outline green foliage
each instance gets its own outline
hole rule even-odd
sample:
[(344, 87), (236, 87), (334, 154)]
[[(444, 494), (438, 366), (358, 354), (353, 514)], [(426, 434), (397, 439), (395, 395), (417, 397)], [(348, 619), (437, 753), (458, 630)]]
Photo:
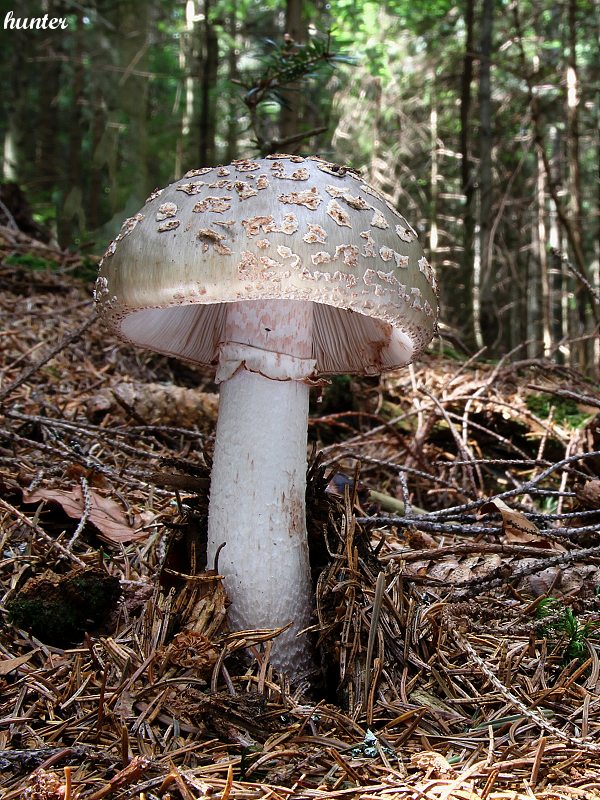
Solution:
[(440, 354), (445, 357), (461, 363), (465, 360), (465, 354), (460, 352), (450, 344), (444, 343), (440, 350)]
[(548, 419), (552, 412), (553, 419), (559, 424), (574, 428), (581, 428), (590, 420), (591, 415), (581, 411), (575, 401), (569, 398), (558, 397), (545, 393), (536, 394), (532, 393), (526, 396), (526, 405), (529, 411), (541, 419)]
[(275, 86), (282, 86), (299, 81), (317, 77), (322, 78), (323, 71), (337, 63), (353, 63), (353, 59), (338, 53), (334, 53), (331, 49), (331, 39), (329, 34), (325, 36), (321, 34), (312, 37), (304, 44), (288, 41), (279, 44), (271, 40), (265, 40), (271, 50), (265, 58), (261, 59), (263, 64), (262, 81), (271, 89)]
[(9, 254), (4, 260), (4, 265), (23, 267), (35, 271), (56, 271), (57, 265), (55, 261), (48, 260), (30, 253), (24, 253), (22, 254)]
[(356, 61), (351, 57), (332, 50), (330, 34), (318, 34), (311, 37), (306, 43), (298, 43), (291, 40), (285, 40), (280, 43), (270, 39), (265, 39), (266, 53), (257, 57), (261, 68), (239, 81), (246, 91), (243, 98), (245, 104), (251, 109), (257, 108), (260, 104), (271, 103), (282, 106), (287, 104), (280, 91), (292, 84), (301, 84), (317, 79), (321, 85), (328, 80), (336, 64), (351, 64)]
[(587, 653), (587, 640), (599, 641), (596, 632), (600, 623), (595, 621), (581, 623), (571, 607), (566, 606), (560, 601), (554, 598), (548, 598), (542, 600), (536, 608), (536, 616), (540, 623), (538, 628), (541, 635), (554, 639), (564, 647), (563, 660), (566, 664), (574, 659), (583, 660)]
[[(62, 268), (61, 263), (41, 257), (32, 253), (24, 253), (22, 254), (10, 254), (4, 260), (4, 265), (19, 267), (38, 272), (59, 272)], [(71, 275), (84, 281), (92, 281), (96, 280), (98, 268), (97, 259), (89, 256), (83, 256), (78, 264), (73, 268), (68, 269)]]

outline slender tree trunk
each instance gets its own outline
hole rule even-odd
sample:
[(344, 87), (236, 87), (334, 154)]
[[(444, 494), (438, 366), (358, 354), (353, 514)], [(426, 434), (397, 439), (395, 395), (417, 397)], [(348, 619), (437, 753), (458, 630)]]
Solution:
[(196, 166), (190, 163), (190, 135), (192, 128), (195, 95), (194, 86), (197, 81), (196, 70), (196, 57), (194, 57), (194, 45), (196, 40), (195, 29), (196, 4), (194, 0), (189, 0), (185, 6), (185, 32), (180, 35), (178, 60), (180, 69), (183, 76), (176, 89), (175, 108), (181, 110), (181, 121), (175, 148), (174, 175), (179, 176), (185, 171), (184, 164), (188, 167)]
[[(487, 341), (493, 340), (494, 316), (490, 307), (492, 301), (491, 268), (490, 236), (492, 221), (492, 145), (491, 59), (492, 49), (494, 0), (483, 0), (481, 16), (479, 85), (479, 116), (480, 120), (479, 143), (479, 261), (474, 276), (474, 326), (477, 345), (481, 347)], [(484, 329), (487, 335), (484, 339)]]
[[(530, 210), (531, 221), (530, 226), (531, 245), (528, 249), (526, 295), (526, 315), (527, 325), (526, 329), (527, 353), (527, 358), (537, 358), (541, 357), (542, 323), (542, 317), (541, 288), (542, 282), (539, 252), (540, 248), (539, 239), (539, 216), (534, 205)], [(538, 157), (536, 161), (537, 168), (533, 192), (539, 195), (539, 172), (540, 166)]]
[[(550, 276), (550, 296), (549, 301), (551, 337), (554, 348), (560, 342), (566, 339), (568, 332), (568, 322), (564, 306), (564, 299), (567, 295), (567, 290), (561, 254), (560, 230), (556, 210), (551, 204), (548, 212), (549, 226)], [(551, 130), (552, 158), (551, 164), (552, 174), (551, 180), (558, 181), (560, 172), (561, 156), (561, 145), (560, 130), (554, 126)], [(564, 363), (564, 344), (554, 350), (554, 358), (560, 363)]]
[[(596, 138), (595, 142), (597, 163), (597, 185), (595, 214), (596, 220), (596, 235), (594, 238), (594, 263), (591, 271), (592, 285), (600, 288), (600, 105), (596, 103)], [(598, 334), (595, 338), (593, 355), (596, 379), (600, 380), (600, 330), (597, 326), (596, 330)], [(600, 63), (600, 52), (598, 52), (598, 58), (597, 63)], [(600, 42), (600, 35), (596, 41)]]
[(212, 21), (212, 0), (204, 0), (204, 24), (202, 28), (203, 41), (200, 56), (200, 94), (199, 117), (199, 141), (198, 156), (200, 166), (216, 164), (216, 102), (218, 59), (218, 38), (216, 29)]
[[(102, 203), (105, 159), (101, 157), (102, 145), (106, 122), (106, 107), (100, 86), (96, 84), (92, 87), (91, 94), (92, 99), (91, 142), (91, 150), (92, 156), (89, 175), (89, 185), (87, 207), (88, 225), (91, 230), (96, 230), (102, 223)], [(95, 80), (92, 74), (89, 79)]]
[(439, 174), (438, 155), (438, 114), (436, 104), (435, 81), (434, 75), (432, 75), (431, 82), (432, 89), (431, 94), (430, 123), (430, 139), (431, 161), (430, 188), (431, 200), (430, 207), (429, 232), (429, 241), (430, 259), (434, 268), (436, 265), (436, 252), (438, 245), (438, 205), (439, 183), (440, 178)]
[(237, 0), (232, 0), (229, 10), (228, 31), (231, 41), (227, 56), (227, 71), (229, 87), (229, 104), (226, 131), (226, 145), (224, 161), (229, 164), (238, 154), (238, 144), (239, 132), (238, 115), (236, 111), (236, 82), (239, 77), (237, 47), (238, 38), (237, 21)]
[[(294, 90), (293, 85), (290, 90), (282, 93), (287, 105), (283, 106), (281, 111), (280, 138), (284, 140), (298, 133), (300, 128), (300, 122), (306, 104), (300, 92)], [(308, 35), (307, 22), (303, 14), (303, 5), (302, 0), (286, 0), (285, 21), (285, 35), (291, 38), (290, 46), (294, 47), (294, 43), (301, 44), (305, 43)], [(290, 150), (294, 151), (293, 145)]]
[(517, 248), (512, 247), (512, 237), (504, 243), (505, 255), (504, 259), (508, 267), (510, 308), (509, 315), (509, 329), (507, 333), (508, 350), (513, 351), (527, 339), (526, 324), (526, 314), (525, 301), (527, 296), (526, 285), (527, 274), (522, 268), (521, 259)]
[(82, 11), (76, 10), (76, 29), (74, 33), (74, 51), (72, 55), (72, 66), (73, 70), (69, 112), (67, 126), (69, 133), (67, 162), (62, 195), (63, 199), (61, 212), (58, 222), (58, 238), (61, 246), (68, 246), (86, 226), (86, 222), (83, 204), (82, 143), (83, 138), (82, 123), (82, 111), (84, 103), (84, 75), (82, 29)]
[(8, 182), (18, 182), (18, 171), (19, 160), (18, 155), (18, 148), (19, 128), (16, 121), (14, 108), (9, 110), (7, 123), (5, 127), (2, 155), (2, 180)]
[(60, 117), (58, 99), (61, 77), (61, 39), (52, 37), (47, 53), (48, 60), (44, 62), (40, 75), (40, 85), (38, 121), (38, 144), (36, 152), (36, 170), (38, 177), (38, 187), (50, 191), (58, 184), (60, 177), (59, 161), (60, 157), (59, 137), (60, 129)]
[(543, 355), (548, 357), (551, 347), (550, 315), (549, 311), (550, 297), (550, 289), (547, 250), (546, 201), (546, 177), (543, 164), (538, 154), (537, 181), (536, 191), (537, 199), (536, 207), (537, 217), (537, 255), (539, 262), (540, 284), (540, 302)]
[[(569, 195), (568, 208), (576, 249), (582, 250), (582, 215), (579, 132), (579, 106), (580, 92), (576, 54), (577, 34), (577, 0), (568, 0), (568, 52), (566, 82), (567, 99), (567, 146), (569, 177)], [(587, 309), (588, 295), (581, 283), (577, 282), (575, 293), (577, 312), (577, 337), (582, 336), (587, 328)], [(589, 347), (583, 342), (577, 342), (573, 348), (577, 366), (583, 371), (587, 368)]]
[(464, 198), (463, 227), (463, 252), (460, 277), (454, 306), (467, 342), (474, 342), (473, 323), (473, 242), (475, 229), (474, 186), (472, 174), (470, 134), (474, 53), (474, 0), (466, 0), (465, 9), (465, 45), (461, 81), (460, 108), (461, 192)]
[(28, 50), (27, 31), (10, 30), (10, 51), (7, 47), (7, 57), (9, 61), (11, 78), (7, 88), (7, 100), (5, 109), (2, 175), (5, 181), (18, 182), (27, 177), (27, 160), (25, 156), (25, 144), (24, 140), (31, 127), (31, 112), (28, 101), (28, 92), (31, 67), (26, 56)]

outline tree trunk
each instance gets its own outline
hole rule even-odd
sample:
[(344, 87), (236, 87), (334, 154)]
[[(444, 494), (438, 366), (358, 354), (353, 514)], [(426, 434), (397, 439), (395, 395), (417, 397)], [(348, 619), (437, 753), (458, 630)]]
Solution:
[[(280, 138), (284, 141), (298, 133), (300, 129), (300, 124), (306, 104), (302, 94), (292, 86), (290, 90), (282, 92), (286, 104), (281, 109)], [(306, 42), (308, 34), (307, 23), (304, 17), (302, 0), (286, 0), (285, 23), (285, 35), (291, 38), (290, 44), (292, 48), (294, 43), (301, 44)], [(286, 148), (292, 152), (298, 149), (293, 147)]]
[(44, 63), (40, 75), (38, 126), (38, 144), (36, 152), (36, 169), (39, 187), (49, 192), (56, 186), (60, 178), (60, 149), (59, 145), (60, 119), (58, 99), (61, 79), (61, 38), (53, 37), (47, 51), (47, 59)]
[(226, 142), (224, 161), (229, 163), (238, 156), (238, 147), (239, 129), (236, 97), (237, 91), (236, 82), (239, 78), (237, 48), (238, 50), (237, 9), (237, 3), (232, 0), (229, 9), (228, 31), (231, 41), (227, 56), (227, 69), (229, 100), (225, 138)]
[[(100, 87), (95, 84), (91, 90), (92, 103), (91, 138), (91, 150), (92, 156), (89, 175), (89, 184), (87, 206), (88, 225), (91, 230), (96, 230), (102, 223), (102, 206), (105, 158), (101, 157), (103, 137), (106, 123), (106, 108)], [(94, 82), (94, 76), (90, 74), (90, 80)]]
[[(492, 221), (492, 145), (491, 59), (492, 47), (494, 0), (483, 0), (482, 7), (480, 43), (479, 93), (479, 116), (480, 120), (479, 143), (479, 232), (479, 255), (477, 268), (474, 274), (474, 326), (477, 345), (480, 347), (494, 339), (495, 318), (491, 307), (493, 287), (490, 286), (492, 275), (491, 265), (490, 236)], [(486, 330), (485, 339), (482, 333)]]
[(455, 311), (467, 343), (474, 343), (473, 322), (473, 242), (475, 229), (474, 186), (472, 175), (470, 135), (470, 124), (474, 55), (474, 0), (466, 0), (465, 13), (465, 45), (461, 81), (460, 108), (461, 192), (464, 198), (463, 225), (463, 253), (455, 303)]
[[(548, 216), (549, 222), (549, 233), (550, 269), (549, 274), (550, 290), (549, 307), (551, 335), (553, 347), (553, 357), (560, 363), (564, 363), (565, 350), (563, 345), (557, 346), (568, 337), (568, 320), (564, 301), (567, 296), (567, 288), (561, 253), (560, 231), (556, 209), (550, 205)], [(560, 130), (554, 126), (551, 131), (552, 158), (551, 165), (552, 173), (551, 180), (557, 183), (559, 179), (561, 162), (561, 141)]]
[[(5, 31), (4, 36), (10, 44), (3, 53), (8, 63), (7, 75), (9, 79), (5, 83), (7, 91), (2, 125), (4, 138), (3, 149), (2, 175), (4, 181), (19, 182), (28, 177), (26, 147), (26, 140), (31, 128), (31, 112), (28, 91), (30, 83), (35, 80), (31, 73), (32, 67), (28, 56), (31, 46), (27, 31), (11, 30), (9, 34)], [(31, 10), (25, 2), (22, 13)]]
[[(580, 94), (576, 55), (577, 33), (577, 0), (568, 0), (568, 52), (566, 80), (567, 102), (567, 150), (569, 177), (568, 183), (569, 189), (568, 209), (571, 223), (575, 249), (582, 250), (582, 214), (579, 133), (579, 118), (578, 113)], [(577, 280), (575, 289), (577, 328), (575, 332), (577, 338), (585, 334), (587, 327), (587, 310), (588, 294), (581, 282)], [(585, 341), (574, 342), (574, 355), (577, 366), (585, 373), (588, 362), (588, 347)]]
[(109, 35), (116, 78), (110, 98), (108, 126), (119, 131), (118, 150), (120, 158), (119, 173), (119, 184), (127, 190), (117, 203), (118, 208), (126, 213), (140, 207), (151, 189), (147, 161), (147, 89), (148, 77), (144, 74), (148, 41), (149, 5), (143, 0), (121, 0), (120, 3), (107, 5), (104, 13), (111, 26)]
[(436, 252), (438, 245), (438, 205), (439, 183), (440, 179), (438, 161), (438, 116), (436, 104), (435, 81), (435, 76), (431, 75), (431, 84), (430, 133), (431, 164), (430, 187), (431, 203), (430, 201), (429, 239), (430, 260), (434, 269), (436, 265)]
[[(594, 261), (591, 272), (592, 285), (596, 287), (600, 287), (600, 104), (596, 104), (596, 135), (595, 140), (597, 167), (598, 172), (597, 179), (596, 204), (595, 214), (596, 218), (596, 234), (594, 238)], [(593, 345), (593, 360), (596, 378), (600, 381), (600, 335), (595, 337)], [(600, 53), (599, 51), (597, 63), (600, 63)]]
[[(537, 223), (537, 257), (539, 261), (540, 291), (540, 298), (538, 304), (541, 319), (542, 351), (544, 356), (549, 356), (551, 347), (550, 316), (549, 317), (550, 290), (547, 249), (546, 200), (546, 177), (543, 164), (538, 154), (538, 160), (536, 190), (537, 201), (536, 205)], [(540, 350), (539, 345), (535, 349)]]
[(216, 29), (212, 21), (212, 0), (204, 0), (204, 24), (202, 28), (202, 35), (203, 39), (200, 54), (200, 92), (199, 115), (199, 138), (198, 157), (200, 166), (214, 165), (216, 161), (216, 111), (218, 54), (218, 38)]
[(66, 170), (64, 177), (62, 196), (62, 206), (58, 221), (58, 239), (61, 246), (65, 247), (71, 245), (77, 237), (86, 227), (85, 213), (83, 208), (82, 143), (82, 110), (84, 103), (84, 76), (82, 30), (82, 11), (76, 10), (76, 29), (73, 34), (74, 38), (74, 50), (72, 56), (72, 83), (70, 95), (70, 105), (67, 126), (69, 133)]

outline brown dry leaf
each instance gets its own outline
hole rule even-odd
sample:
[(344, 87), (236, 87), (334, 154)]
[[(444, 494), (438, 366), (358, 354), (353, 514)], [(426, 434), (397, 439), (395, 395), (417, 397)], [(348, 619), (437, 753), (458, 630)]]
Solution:
[[(519, 590), (527, 592), (537, 597), (547, 595), (555, 597), (563, 597), (576, 596), (587, 587), (596, 588), (598, 581), (598, 568), (593, 565), (578, 564), (580, 565), (569, 565), (565, 567), (549, 567), (538, 573), (526, 576), (519, 582)], [(535, 559), (523, 559), (520, 563), (520, 567), (526, 567), (535, 562)]]
[[(148, 532), (140, 530), (141, 526), (149, 521), (149, 515), (145, 514), (133, 516), (133, 525), (130, 525), (128, 518), (119, 504), (110, 498), (98, 494), (94, 489), (89, 489), (91, 510), (88, 519), (98, 530), (103, 538), (107, 541), (125, 543), (140, 539), (149, 536)], [(50, 489), (41, 488), (29, 493), (23, 492), (23, 501), (27, 503), (37, 503), (43, 501), (53, 502), (59, 504), (65, 513), (73, 519), (80, 519), (84, 511), (85, 503), (80, 486), (75, 486), (72, 490)]]
[(404, 533), (405, 540), (408, 546), (415, 550), (426, 549), (434, 549), (438, 547), (438, 543), (433, 536), (426, 532), (408, 528)]
[(502, 500), (498, 498), (494, 498), (481, 507), (481, 513), (489, 513), (498, 512), (502, 515), (503, 531), (509, 543), (514, 543), (536, 545), (547, 547), (549, 542), (543, 535), (535, 524), (526, 518), (523, 513), (511, 508)]
[[(530, 593), (535, 597), (539, 597), (551, 594), (556, 595), (557, 588), (560, 584), (562, 573), (561, 568), (554, 566), (524, 577), (518, 584), (519, 591)], [(535, 559), (522, 559), (519, 563), (520, 567), (524, 569), (535, 562)]]
[(600, 479), (594, 479), (586, 482), (577, 492), (577, 499), (583, 506), (591, 510), (600, 509)]
[(473, 572), (475, 577), (481, 577), (489, 574), (500, 567), (506, 557), (503, 559), (498, 553), (484, 553), (479, 555), (477, 562), (473, 566)]
[(575, 595), (583, 590), (585, 586), (593, 587), (595, 583), (595, 578), (599, 572), (596, 566), (589, 564), (578, 564), (563, 569), (560, 585), (561, 594), (566, 595)]
[(431, 577), (444, 582), (450, 582), (453, 584), (463, 579), (462, 573), (460, 571), (459, 561), (454, 557), (450, 557), (439, 562), (434, 562), (428, 570), (427, 574)]

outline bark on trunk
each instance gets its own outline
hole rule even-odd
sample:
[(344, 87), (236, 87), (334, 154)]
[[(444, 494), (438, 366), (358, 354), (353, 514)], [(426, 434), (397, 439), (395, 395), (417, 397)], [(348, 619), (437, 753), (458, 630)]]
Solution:
[(228, 26), (228, 31), (232, 45), (228, 48), (227, 63), (227, 72), (229, 87), (229, 105), (227, 118), (226, 139), (226, 146), (224, 158), (224, 163), (231, 163), (238, 155), (239, 126), (237, 108), (237, 91), (236, 82), (239, 78), (237, 53), (238, 47), (237, 2), (233, 0), (230, 4)]
[(473, 243), (475, 228), (474, 197), (474, 185), (472, 174), (470, 133), (474, 55), (474, 0), (466, 0), (465, 13), (465, 40), (461, 81), (460, 108), (461, 192), (464, 198), (463, 225), (463, 251), (459, 281), (457, 301), (455, 311), (457, 318), (461, 325), (467, 343), (474, 344), (472, 292), (473, 288)]
[(491, 307), (492, 279), (490, 241), (490, 236), (492, 221), (492, 114), (491, 89), (491, 58), (492, 48), (494, 0), (483, 0), (482, 7), (480, 42), (479, 95), (479, 116), (480, 120), (479, 143), (479, 267), (474, 274), (474, 325), (477, 344), (481, 346), (493, 340), (494, 335), (495, 321)]
[(204, 24), (202, 30), (203, 41), (200, 56), (200, 93), (199, 116), (199, 140), (198, 157), (200, 166), (216, 164), (216, 103), (218, 59), (218, 38), (216, 29), (212, 21), (212, 0), (205, 0), (204, 7)]
[[(300, 130), (303, 113), (306, 103), (301, 93), (292, 86), (290, 90), (281, 92), (287, 104), (281, 108), (280, 139), (284, 140), (297, 134)], [(308, 33), (306, 21), (303, 14), (303, 5), (301, 0), (286, 0), (285, 25), (285, 33), (295, 42), (299, 44), (306, 42)], [(290, 152), (295, 152), (299, 147), (289, 146)]]
[[(568, 208), (573, 235), (575, 249), (582, 251), (582, 213), (579, 134), (579, 100), (580, 92), (576, 52), (577, 38), (577, 0), (569, 0), (568, 9), (568, 52), (566, 81), (567, 129), (567, 147), (569, 178), (569, 193)], [(577, 282), (575, 289), (577, 327), (575, 338), (581, 337), (587, 329), (587, 316), (588, 294), (581, 282)], [(584, 340), (582, 341), (574, 342), (574, 354), (578, 367), (585, 372), (592, 350)]]
[(38, 146), (36, 154), (36, 168), (40, 188), (50, 191), (57, 185), (60, 176), (59, 159), (60, 150), (58, 144), (60, 121), (58, 99), (61, 77), (61, 42), (58, 37), (52, 39), (47, 54), (48, 60), (44, 62), (40, 77), (40, 89), (38, 139)]
[(84, 78), (82, 28), (82, 11), (76, 11), (76, 29), (74, 33), (74, 52), (72, 58), (73, 69), (68, 126), (69, 135), (66, 172), (64, 176), (62, 210), (58, 222), (58, 242), (64, 247), (69, 246), (77, 236), (87, 226), (83, 206), (82, 177), (82, 111), (84, 103)]

